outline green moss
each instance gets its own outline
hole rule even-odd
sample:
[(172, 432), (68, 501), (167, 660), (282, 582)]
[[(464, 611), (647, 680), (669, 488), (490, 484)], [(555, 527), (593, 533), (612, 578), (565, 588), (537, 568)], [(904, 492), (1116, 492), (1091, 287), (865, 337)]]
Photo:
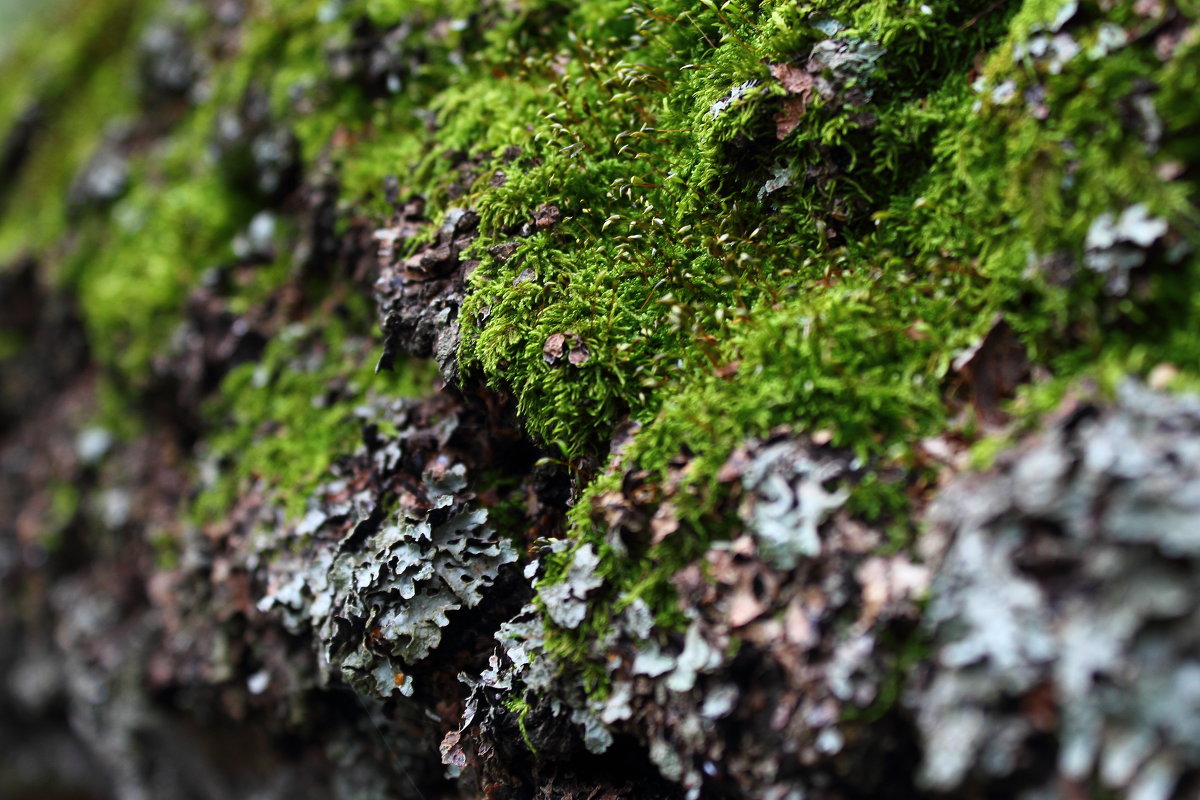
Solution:
[(206, 409), (214, 431), (206, 443), (218, 477), (198, 498), (193, 509), (200, 520), (215, 520), (227, 512), (237, 498), (252, 490), (266, 492), (292, 515), (302, 512), (308, 495), (323, 478), (333, 458), (353, 451), (362, 437), (363, 407), (374, 397), (415, 396), (429, 389), (435, 373), (429, 365), (408, 363), (399, 372), (374, 374), (379, 354), (370, 341), (351, 333), (363, 327), (365, 314), (352, 308), (346, 316), (334, 314), (319, 329), (293, 325), (271, 341), (260, 361), (235, 368), (225, 379)]
[(153, 3), (122, 0), (113, 3), (63, 2), (38, 17), (15, 41), (2, 64), (7, 81), (0, 89), (0, 144), (15, 130), (23, 116), (32, 113), (27, 156), (17, 164), (18, 170), (0, 184), (0, 266), (27, 252), (44, 257), (70, 232), (66, 196), (73, 177), (99, 145), (104, 121), (132, 111), (137, 106), (133, 72), (136, 53), (132, 43)]
[[(478, 197), (485, 236), (527, 219), (541, 202), (554, 202), (567, 214), (560, 231), (538, 235), (505, 265), (486, 260), (474, 277), (462, 361), (515, 390), (532, 433), (572, 456), (596, 448), (622, 413), (648, 419), (664, 397), (720, 364), (727, 335), (761, 303), (775, 305), (802, 272), (797, 269), (818, 244), (822, 224), (811, 216), (838, 188), (826, 185), (819, 192), (792, 192), (763, 207), (757, 191), (777, 166), (815, 149), (845, 145), (845, 114), (811, 115), (811, 122), (781, 145), (764, 138), (776, 105), (763, 60), (785, 60), (820, 37), (790, 10), (732, 5), (731, 14), (668, 7), (606, 18), (589, 8), (567, 18), (573, 44), (554, 58), (520, 61), (521, 76), (531, 86), (548, 79), (558, 101), (527, 134), (508, 141), (523, 147), (529, 159), (506, 171), (507, 183)], [(845, 182), (858, 195), (880, 185), (868, 198), (878, 203), (895, 189), (881, 180), (895, 173), (907, 150), (927, 139), (939, 114), (915, 111), (928, 98), (899, 95), (873, 133), (874, 160)], [(549, 335), (566, 330), (581, 335), (593, 357), (580, 370), (558, 369), (545, 365), (540, 348)], [(913, 43), (932, 32), (888, 30), (884, 37), (909, 59), (920, 60), (925, 50)], [(709, 107), (748, 79), (760, 84), (728, 111), (714, 115)], [(493, 120), (456, 103), (450, 135)], [(508, 80), (492, 89), (509, 101), (503, 107), (523, 109), (523, 92)], [(971, 42), (968, 36), (942, 60), (962, 62)], [(807, 272), (822, 275), (831, 264), (809, 258)], [(708, 46), (710, 63), (681, 71)], [(632, 48), (617, 36), (641, 28)], [(474, 88), (483, 105), (496, 108), (495, 98)], [(533, 281), (514, 281), (531, 269)], [(743, 22), (725, 31), (730, 18)], [(713, 52), (710, 43), (726, 38)]]
[[(1061, 2), (1005, 6), (878, 3), (805, 7), (726, 3), (722, 20), (695, 11), (689, 33), (658, 17), (636, 21), (663, 49), (607, 51), (575, 32), (599, 56), (598, 78), (566, 64), (557, 116), (573, 115), (572, 126), (544, 121), (523, 146), (551, 140), (559, 147), (537, 149), (529, 183), (514, 182), (481, 198), (486, 230), (511, 224), (543, 199), (559, 203), (569, 217), (563, 231), (539, 234), (504, 265), (485, 260), (473, 283), (463, 361), (516, 392), (532, 432), (573, 455), (599, 448), (622, 411), (644, 423), (624, 459), (663, 479), (670, 461), (683, 455), (692, 463), (676, 504), (687, 529), (647, 552), (621, 556), (604, 546), (605, 532), (591, 516), (590, 501), (615, 487), (612, 476), (596, 480), (572, 513), (572, 534), (598, 545), (611, 587), (592, 613), (598, 621), (634, 592), (666, 615), (674, 602), (665, 579), (730, 527), (715, 474), (734, 447), (779, 425), (828, 433), (874, 467), (851, 499), (851, 509), (893, 529), (893, 548), (909, 541), (907, 477), (921, 438), (950, 428), (969, 439), (979, 435), (970, 418), (951, 418), (952, 359), (986, 333), (999, 313), (1017, 331), (1035, 363), (1048, 365), (1053, 379), (1020, 396), (1012, 411), (1030, 420), (1080, 379), (1144, 373), (1165, 360), (1190, 377), (1200, 363), (1199, 341), (1185, 324), (1199, 298), (1194, 255), (1173, 266), (1154, 253), (1135, 291), (1115, 297), (1083, 263), (1086, 233), (1099, 215), (1143, 203), (1195, 252), (1194, 182), (1169, 165), (1191, 162), (1197, 115), (1183, 98), (1196, 77), (1183, 67), (1194, 45), (1188, 35), (1166, 66), (1144, 38), (1103, 56), (1090, 56), (1104, 24), (1143, 25), (1123, 3), (1108, 13), (1086, 5), (1067, 28), (1085, 52), (1057, 69), (1011, 53), (1059, 13)], [(888, 50), (862, 82), (874, 90), (868, 121), (846, 106), (815, 101), (787, 139), (776, 141), (772, 123), (781, 93), (762, 62), (783, 62), (824, 36), (808, 26), (824, 14), (844, 23), (835, 38), (876, 42)], [(632, 62), (675, 65), (644, 99), (634, 93), (603, 119), (611, 146), (591, 134), (604, 80)], [(544, 365), (540, 345), (551, 332), (578, 332), (592, 351), (590, 364), (576, 371)], [(1162, 142), (1152, 141), (1129, 112), (1130, 99), (1148, 92), (1163, 123)], [(1058, 252), (1070, 257), (1070, 285), (1051, 286), (1031, 264)], [(751, 79), (759, 82), (715, 118), (709, 107)], [(568, 656), (579, 642), (595, 632), (571, 632), (548, 641)], [(641, 136), (624, 115), (640, 102), (649, 127)], [(992, 89), (1012, 80), (1016, 101), (993, 101)], [(972, 89), (972, 64), (982, 50), (991, 50)], [(775, 192), (759, 194), (768, 177), (790, 175)], [(1030, 106), (1035, 86), (1045, 109)], [(515, 280), (532, 267), (536, 280)]]
[(93, 246), (76, 251), (67, 270), (69, 278), (79, 289), (90, 338), (100, 359), (135, 377), (145, 372), (153, 356), (160, 352), (181, 320), (184, 301), (203, 272), (232, 262), (232, 241), (238, 228), (248, 222), (254, 208), (249, 198), (226, 184), (207, 159), (191, 161), (196, 145), (182, 140), (162, 160), (154, 174), (145, 174), (112, 211), (113, 225), (96, 230)]
[(0, 362), (11, 359), (18, 354), (23, 349), (26, 344), (26, 339), (14, 331), (0, 330)]
[[(232, 263), (231, 241), (258, 211), (275, 203), (247, 186), (247, 165), (234, 158), (223, 158), (211, 145), (220, 114), (240, 108), (252, 92), (266, 96), (274, 124), (290, 130), (298, 139), (301, 162), (307, 166), (323, 159), (341, 167), (345, 201), (367, 204), (386, 176), (403, 170), (403, 158), (425, 158), (427, 143), (413, 132), (425, 130), (416, 112), (457, 72), (447, 55), (466, 45), (456, 26), (434, 28), (444, 14), (470, 11), (464, 4), (424, 3), (405, 15), (418, 30), (407, 41), (421, 44), (401, 63), (420, 65), (383, 96), (370, 96), (353, 80), (331, 73), (328, 59), (352, 46), (355, 24), (368, 13), (381, 19), (390, 13), (385, 7), (367, 3), (286, 2), (265, 0), (249, 5), (234, 55), (212, 65), (207, 98), (189, 110), (167, 136), (133, 156), (129, 193), (110, 210), (80, 225), (81, 242), (65, 260), (67, 278), (80, 292), (91, 337), (102, 360), (123, 372), (125, 382), (136, 386), (180, 322), (187, 293), (205, 271)], [(242, 310), (258, 302), (293, 277), (290, 259), (282, 256), (227, 298), (233, 310)], [(61, 223), (42, 234), (37, 226), (18, 219), (11, 228), (13, 241), (24, 247), (31, 241), (54, 241), (62, 232)], [(121, 61), (94, 78), (133, 84), (133, 65)], [(79, 120), (93, 130), (109, 109), (78, 105)], [(67, 182), (81, 163), (74, 157), (56, 164)], [(401, 124), (403, 136), (375, 136), (378, 131), (391, 132)], [(111, 90), (85, 94), (103, 103)], [(83, 141), (83, 156), (96, 144), (94, 135)], [(288, 250), (291, 237), (281, 234), (280, 250)], [(57, 198), (65, 187), (57, 184), (48, 191)]]
[(518, 726), (523, 740), (530, 753), (536, 756), (537, 750), (527, 730), (527, 719), (532, 707), (526, 698), (516, 695), (511, 695), (503, 700), (505, 708), (517, 715)]
[(148, 540), (154, 555), (155, 569), (163, 571), (168, 571), (178, 567), (182, 553), (183, 546), (179, 539), (168, 532), (160, 530), (148, 536)]
[[(339, 117), (360, 118), (355, 92), (330, 92), (327, 80), (315, 88), (326, 98), (337, 98), (316, 115), (294, 93), (327, 73), (324, 45), (348, 39), (353, 12), (322, 22), (318, 17), (321, 3), (255, 3), (248, 8), (242, 45), (233, 58), (213, 64), (207, 99), (181, 114), (157, 109), (153, 114), (180, 121), (162, 136), (144, 142), (131, 154), (129, 191), (114, 207), (69, 217), (65, 199), (69, 185), (99, 144), (106, 124), (137, 112), (139, 62), (135, 41), (158, 4), (128, 1), (115, 3), (71, 3), (62, 9), (58, 24), (40, 37), (25, 37), (10, 59), (21, 64), (17, 80), (0, 91), (0, 130), (7, 131), (22, 112), (36, 101), (47, 117), (36, 127), (32, 149), (12, 183), (0, 188), (6, 212), (0, 223), (0, 264), (27, 250), (44, 259), (47, 269), (80, 293), (90, 336), (101, 361), (122, 371), (126, 384), (137, 385), (182, 318), (185, 296), (205, 270), (231, 263), (231, 238), (268, 202), (243, 186), (242, 165), (221, 160), (210, 145), (220, 110), (236, 108), (251, 89), (264, 91), (280, 124), (294, 126), (310, 160), (324, 147)], [(231, 302), (236, 308), (254, 302), (290, 277), (287, 267), (260, 271), (262, 278)]]
[(49, 488), (50, 496), (49, 512), (44, 524), (39, 531), (38, 544), (52, 555), (62, 546), (66, 529), (77, 515), (82, 495), (77, 487), (68, 483), (55, 481)]

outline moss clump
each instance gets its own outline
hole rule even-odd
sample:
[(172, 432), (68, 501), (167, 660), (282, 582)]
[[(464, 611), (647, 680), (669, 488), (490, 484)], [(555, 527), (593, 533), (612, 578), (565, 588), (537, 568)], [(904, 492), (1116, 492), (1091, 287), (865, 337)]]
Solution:
[[(1182, 98), (1194, 76), (1185, 68), (1196, 37), (1186, 25), (1156, 46), (1148, 37), (1165, 18), (1083, 4), (971, 5), (869, 3), (810, 5), (736, 3), (698, 8), (635, 6), (627, 13), (592, 3), (541, 27), (537, 40), (510, 34), (503, 49), (502, 78), (457, 91), (441, 135), (470, 141), (474, 130), (512, 131), (507, 114), (523, 115), (540, 81), (558, 98), (525, 133), (486, 142), (522, 148), (514, 164), (482, 166), (480, 175), (503, 170), (503, 186), (480, 180), (466, 197), (483, 215), (477, 253), (483, 258), (464, 311), (463, 365), (514, 391), (531, 432), (571, 456), (598, 451), (622, 414), (643, 423), (625, 459), (663, 478), (672, 458), (693, 459), (681, 513), (699, 539), (669, 541), (648, 554), (621, 556), (605, 548), (614, 603), (631, 591), (660, 594), (661, 581), (729, 520), (709, 517), (721, 498), (711, 487), (716, 470), (737, 443), (782, 424), (825, 432), (876, 466), (852, 501), (866, 515), (904, 520), (906, 488), (882, 477), (884, 466), (912, 467), (916, 442), (951, 425), (959, 406), (950, 400), (955, 356), (980, 341), (1001, 314), (1031, 356), (1063, 383), (1112, 369), (1140, 372), (1166, 360), (1190, 372), (1197, 340), (1178, 324), (1196, 303), (1194, 183), (1186, 169), (1195, 114)], [(1090, 235), (1103, 213), (1119, 214), (1140, 202), (1162, 231), (1123, 293), (1101, 274)], [(841, 95), (814, 92), (783, 137), (780, 121), (794, 95), (770, 68), (781, 63), (823, 80)], [(562, 210), (562, 222), (531, 236), (506, 260), (486, 254), (546, 202)], [(567, 331), (582, 339), (590, 355), (578, 368), (546, 363), (545, 341)], [(574, 536), (604, 545), (587, 506), (611, 487), (607, 478), (590, 486), (574, 515)], [(813, 63), (818, 46), (840, 54), (871, 53), (857, 73)], [(1044, 56), (1044, 38), (1062, 34), (1079, 49), (1061, 64)], [(970, 439), (976, 427), (969, 414), (951, 427)], [(1066, 277), (1049, 274), (1051, 256), (1068, 265)], [(471, 95), (489, 110), (471, 109)]]
[(527, 729), (527, 720), (532, 707), (526, 698), (521, 696), (513, 695), (504, 699), (504, 707), (517, 716), (517, 722), (524, 744), (531, 754), (537, 756), (537, 750)]
[(115, 118), (136, 108), (135, 49), (132, 45), (150, 4), (134, 0), (94, 3), (63, 0), (34, 15), (10, 48), (1, 54), (7, 80), (0, 92), (0, 237), (0, 266), (9, 263), (26, 251), (45, 257), (70, 231), (66, 198), (73, 178), (96, 148), (102, 129), (96, 122)]
[(381, 396), (417, 396), (430, 388), (436, 371), (424, 364), (410, 363), (398, 372), (374, 374), (379, 352), (370, 340), (353, 333), (365, 323), (359, 306), (359, 314), (331, 315), (327, 324), (317, 329), (297, 324), (285, 329), (270, 342), (260, 361), (239, 366), (228, 375), (206, 409), (215, 432), (207, 439), (208, 461), (215, 470), (193, 508), (200, 520), (215, 521), (249, 491), (266, 492), (293, 517), (303, 511), (308, 494), (316, 487), (334, 458), (353, 451), (361, 438), (363, 425), (374, 420), (364, 419), (362, 410), (370, 399)]
[(145, 374), (154, 355), (160, 352), (181, 320), (184, 301), (204, 270), (218, 267), (233, 261), (232, 241), (237, 230), (249, 220), (253, 207), (241, 194), (224, 184), (219, 175), (208, 171), (205, 164), (191, 162), (189, 148), (182, 147), (155, 170), (158, 174), (138, 182), (113, 210), (113, 225), (93, 228), (89, 249), (77, 251), (67, 267), (68, 277), (79, 289), (92, 343), (102, 360), (135, 379)]

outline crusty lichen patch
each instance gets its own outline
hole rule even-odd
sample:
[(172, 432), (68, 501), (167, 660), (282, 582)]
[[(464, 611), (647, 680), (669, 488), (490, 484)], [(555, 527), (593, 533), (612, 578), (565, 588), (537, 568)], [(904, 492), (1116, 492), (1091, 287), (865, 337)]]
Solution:
[[(904, 734), (896, 713), (897, 679), (914, 659), (913, 627), (930, 580), (930, 570), (901, 555), (880, 557), (881, 534), (857, 522), (843, 509), (847, 495), (830, 484), (855, 480), (849, 455), (782, 433), (766, 441), (749, 443), (725, 468), (726, 479), (745, 486), (739, 513), (748, 531), (730, 542), (718, 543), (671, 576), (684, 620), (681, 625), (661, 624), (643, 598), (626, 599), (601, 630), (592, 627), (581, 652), (556, 651), (538, 620), (539, 606), (562, 629), (577, 630), (609, 589), (597, 570), (599, 560), (590, 542), (573, 551), (563, 580), (541, 588), (540, 598), (499, 629), (491, 668), (474, 681), (461, 726), (443, 742), (443, 761), (457, 769), (476, 766), (504, 725), (498, 707), (501, 698), (514, 697), (538, 719), (553, 715), (571, 722), (572, 733), (590, 753), (607, 753), (620, 735), (638, 740), (662, 775), (686, 788), (687, 797), (699, 797), (706, 785), (718, 784), (740, 796), (786, 796), (789, 791), (826, 799), (881, 791), (879, 764), (905, 758)], [(612, 541), (673, 535), (669, 520), (644, 514), (652, 504), (639, 502), (639, 484), (632, 482), (603, 500)], [(594, 675), (572, 668), (567, 656), (599, 666), (606, 691), (597, 691)], [(907, 770), (897, 767), (888, 780), (908, 780)], [(565, 550), (560, 542), (548, 545), (548, 554)], [(788, 525), (785, 516), (809, 521)]]

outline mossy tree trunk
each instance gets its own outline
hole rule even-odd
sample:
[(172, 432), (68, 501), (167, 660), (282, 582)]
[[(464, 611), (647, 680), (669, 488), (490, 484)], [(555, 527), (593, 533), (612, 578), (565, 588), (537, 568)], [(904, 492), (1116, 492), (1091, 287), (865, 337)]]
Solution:
[(1200, 30), (1191, 0), (656, 0), (65, 0), (0, 3), (0, 555), (0, 796), (18, 798), (906, 798), (1188, 798), (1200, 791), (1200, 497), (1200, 250)]

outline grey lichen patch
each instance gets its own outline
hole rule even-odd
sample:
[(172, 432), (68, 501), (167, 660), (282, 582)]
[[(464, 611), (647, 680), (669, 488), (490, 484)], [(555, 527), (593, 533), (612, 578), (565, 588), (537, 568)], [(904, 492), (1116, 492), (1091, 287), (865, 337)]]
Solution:
[(805, 68), (815, 76), (815, 87), (825, 101), (835, 105), (844, 105), (854, 108), (866, 105), (875, 93), (868, 81), (886, 50), (877, 43), (852, 37), (836, 39), (828, 39), (814, 44)]
[[(473, 693), (461, 726), (444, 744), (444, 761), (456, 769), (480, 759), (503, 726), (500, 699), (518, 696), (543, 729), (567, 730), (581, 749), (604, 754), (621, 735), (637, 740), (661, 775), (693, 798), (718, 787), (725, 796), (838, 798), (879, 788), (873, 771), (864, 767), (899, 747), (893, 693), (904, 649), (895, 646), (914, 630), (919, 600), (929, 588), (929, 571), (901, 555), (881, 556), (883, 535), (853, 519), (843, 507), (844, 487), (856, 478), (848, 459), (805, 438), (780, 432), (769, 440), (749, 440), (727, 464), (723, 477), (741, 488), (745, 528), (731, 541), (718, 542), (670, 578), (685, 618), (682, 625), (661, 625), (642, 596), (626, 596), (597, 619), (601, 551), (589, 542), (575, 549), (560, 580), (539, 586), (540, 600), (501, 628), (490, 668), (471, 683)], [(612, 528), (608, 545), (636, 547), (641, 535), (686, 536), (678, 521), (665, 529), (640, 508), (646, 487), (634, 477), (602, 499), (600, 511)], [(537, 617), (540, 605), (557, 627), (588, 632), (578, 645), (584, 652), (567, 654), (547, 647), (554, 641)], [(602, 687), (577, 669), (580, 662), (603, 665)], [(847, 763), (864, 766), (859, 775), (840, 774)], [(546, 550), (568, 553), (566, 542), (549, 542)], [(546, 743), (534, 733), (533, 742), (540, 754)]]
[[(694, 797), (711, 778), (734, 782), (749, 797), (769, 786), (768, 796), (838, 797), (847, 791), (872, 791), (870, 775), (834, 779), (834, 762), (867, 764), (896, 745), (889, 723), (876, 725), (868, 738), (853, 715), (882, 702), (891, 657), (878, 638), (902, 620), (914, 620), (917, 600), (928, 585), (928, 572), (900, 557), (885, 559), (869, 555), (881, 542), (879, 535), (842, 516), (824, 526), (821, 551), (792, 570), (780, 570), (764, 557), (750, 534), (710, 550), (703, 560), (678, 573), (674, 582), (686, 606), (701, 610), (680, 641), (636, 646), (632, 659), (614, 667), (614, 689), (605, 710), (609, 718), (628, 718), (645, 731), (650, 756), (664, 774), (680, 782)], [(747, 683), (736, 678), (739, 668), (770, 679)]]
[(731, 108), (735, 108), (745, 102), (747, 98), (752, 97), (754, 92), (760, 85), (760, 80), (750, 79), (731, 88), (724, 96), (713, 102), (709, 108), (709, 113), (714, 120)]
[[(1200, 399), (1156, 394), (1133, 382), (1122, 386), (1114, 405), (1070, 402), (1045, 431), (1004, 456), (992, 472), (963, 478), (938, 501), (927, 546), (934, 553), (952, 536), (925, 619), (935, 640), (930, 676), (910, 696), (923, 739), (922, 783), (938, 791), (959, 792), (1019, 776), (1030, 787), (1028, 798), (1053, 789), (1058, 780), (1081, 786), (1096, 782), (1127, 796), (1157, 800), (1187, 796), (1200, 763), (1197, 640), (1200, 582)], [(1051, 752), (1036, 742), (1049, 735), (1058, 737), (1057, 763), (1047, 763)]]
[[(674, 585), (692, 618), (682, 636), (642, 635), (637, 626), (644, 612), (635, 600), (615, 622), (612, 641), (604, 643), (612, 689), (604, 699), (592, 701), (593, 713), (615, 730), (637, 735), (661, 773), (697, 797), (713, 780), (740, 787), (738, 796), (841, 797), (845, 791), (871, 791), (871, 777), (834, 778), (834, 763), (868, 763), (896, 745), (890, 723), (877, 725), (869, 737), (852, 717), (883, 702), (892, 657), (879, 638), (902, 621), (916, 619), (916, 601), (927, 589), (929, 572), (901, 557), (872, 557), (882, 538), (843, 515), (823, 526), (820, 550), (791, 569), (781, 569), (767, 559), (750, 533), (719, 545), (675, 576)], [(763, 682), (741, 680), (742, 669), (763, 677)]]
[(1071, 35), (1063, 31), (1064, 26), (1074, 18), (1079, 9), (1079, 4), (1074, 0), (1070, 0), (1061, 5), (1053, 19), (1046, 24), (1035, 24), (1030, 28), (1027, 37), (1014, 43), (1012, 51), (1013, 60), (1017, 62), (1028, 62), (1043, 67), (1050, 75), (1057, 75), (1062, 71), (1063, 65), (1081, 52), (1081, 47)]
[(503, 677), (494, 664), (490, 670), (484, 672), (485, 680), (491, 685), (501, 688), (514, 689), (511, 679), (513, 675), (519, 676), (521, 682), (536, 691), (543, 691), (549, 688), (557, 672), (557, 667), (544, 649), (545, 637), (544, 623), (535, 604), (526, 604), (513, 619), (502, 624), (495, 637), (512, 669)]
[(486, 525), (486, 510), (466, 508), (448, 495), (431, 497), (436, 510), (445, 501), (445, 513), (430, 512), (428, 516), (406, 514), (368, 537), (364, 547), (352, 546), (357, 528), (344, 540), (331, 570), (327, 594), (317, 601), (332, 608), (320, 627), (327, 662), (341, 667), (343, 677), (355, 687), (366, 685), (375, 694), (386, 697), (396, 691), (410, 695), (413, 686), (401, 667), (423, 660), (441, 643), (442, 630), (450, 624), (447, 613), (477, 605), (501, 565), (516, 560), (516, 552)]
[(595, 572), (600, 560), (591, 544), (584, 544), (575, 554), (565, 580), (560, 583), (541, 587), (540, 596), (551, 619), (559, 626), (570, 629), (576, 628), (583, 622), (588, 610), (587, 597), (588, 593), (600, 587), (604, 582)]
[(737, 450), (723, 469), (731, 477), (738, 477), (745, 491), (739, 511), (741, 517), (756, 537), (758, 548), (765, 560), (781, 570), (794, 568), (800, 558), (816, 556), (822, 550), (817, 528), (850, 497), (846, 482), (853, 472), (850, 458), (786, 436), (762, 443), (754, 442)]
[[(352, 686), (366, 694), (383, 697), (414, 692), (409, 667), (427, 658), (440, 644), (452, 612), (479, 606), (501, 567), (517, 560), (516, 549), (489, 524), (488, 514), (468, 488), (466, 466), (439, 456), (426, 461), (415, 484), (403, 477), (426, 456), (402, 437), (375, 441), (357, 456), (358, 469), (375, 471), (377, 481), (395, 478), (420, 488), (417, 494), (403, 494), (394, 512), (384, 510), (378, 489), (352, 491), (351, 486), (363, 479), (352, 467), (350, 474), (322, 487), (310, 502), (310, 511), (293, 531), (294, 547), (274, 556), (267, 564), (267, 590), (257, 606), (264, 613), (276, 608), (291, 631), (315, 635), (321, 662), (327, 673), (338, 673)], [(417, 442), (429, 435), (415, 432)], [(441, 432), (448, 437), (453, 424)]]
[(1168, 233), (1168, 223), (1164, 220), (1150, 215), (1144, 204), (1136, 204), (1124, 209), (1118, 218), (1110, 212), (1103, 213), (1094, 220), (1088, 230), (1085, 242), (1086, 252), (1084, 262), (1087, 267), (1104, 276), (1107, 290), (1113, 295), (1123, 295), (1128, 292), (1130, 283), (1130, 272), (1145, 263), (1150, 248)]

